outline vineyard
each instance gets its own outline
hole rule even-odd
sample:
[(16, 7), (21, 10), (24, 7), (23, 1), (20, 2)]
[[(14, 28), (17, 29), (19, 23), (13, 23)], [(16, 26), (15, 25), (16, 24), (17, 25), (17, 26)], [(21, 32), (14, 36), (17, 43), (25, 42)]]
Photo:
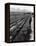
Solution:
[(30, 35), (32, 31), (31, 30), (31, 14), (32, 16), (31, 12), (30, 14), (22, 12), (11, 12), (10, 15), (10, 42), (21, 41), (29, 41), (31, 36)]

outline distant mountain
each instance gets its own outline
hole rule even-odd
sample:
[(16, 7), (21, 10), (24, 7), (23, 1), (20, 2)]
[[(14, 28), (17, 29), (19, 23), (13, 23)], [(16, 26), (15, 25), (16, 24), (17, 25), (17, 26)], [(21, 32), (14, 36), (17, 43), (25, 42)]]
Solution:
[(26, 9), (21, 10), (23, 9), (15, 9), (9, 12), (21, 12), (28, 13), (32, 13), (32, 12)]

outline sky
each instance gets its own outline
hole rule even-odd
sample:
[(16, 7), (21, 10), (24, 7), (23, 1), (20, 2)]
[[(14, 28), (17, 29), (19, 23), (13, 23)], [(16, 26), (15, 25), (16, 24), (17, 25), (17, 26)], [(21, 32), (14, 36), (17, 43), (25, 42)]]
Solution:
[(29, 12), (27, 11), (34, 12), (33, 8), (34, 10), (33, 6), (26, 6), (14, 5), (10, 5), (10, 11), (24, 11)]

